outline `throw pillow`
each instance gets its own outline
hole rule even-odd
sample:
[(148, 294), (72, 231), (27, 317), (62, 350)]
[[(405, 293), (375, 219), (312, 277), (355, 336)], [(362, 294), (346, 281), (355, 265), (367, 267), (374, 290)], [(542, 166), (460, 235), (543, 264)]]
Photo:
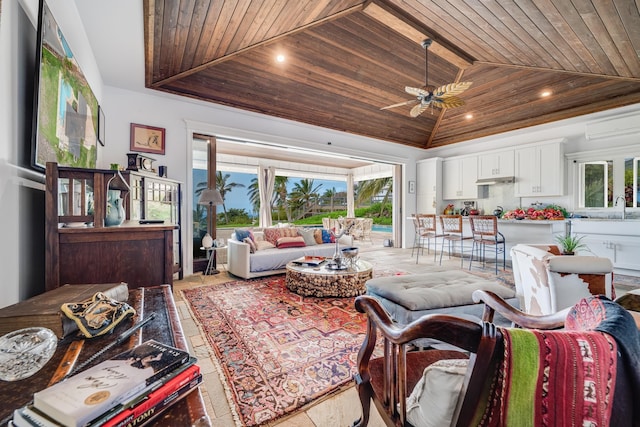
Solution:
[(248, 244), (250, 249), (250, 253), (255, 253), (257, 249), (255, 242), (250, 238), (249, 237), (245, 237), (247, 238), (243, 239), (243, 242)]
[(335, 243), (335, 236), (333, 236), (329, 230), (323, 229), (322, 232), (322, 243)]
[(272, 227), (269, 227), (264, 229), (264, 234), (265, 240), (266, 240), (275, 246), (277, 243), (277, 239), (282, 236), (281, 235), (280, 233), (281, 229)]
[(304, 240), (303, 236), (297, 236), (295, 237), (280, 237), (277, 241), (276, 247), (280, 249), (284, 248), (297, 247), (302, 247), (306, 246)]
[(259, 240), (255, 242), (256, 246), (256, 251), (268, 249), (273, 248), (275, 248), (275, 245), (266, 240)]
[(242, 242), (247, 238), (249, 238), (253, 240), (253, 236), (250, 230), (244, 229), (235, 229), (235, 234), (238, 241)]
[(314, 236), (315, 230), (316, 229), (300, 229), (299, 232), (300, 234), (303, 238), (305, 242), (306, 246), (312, 246), (317, 244), (317, 243)]
[(469, 361), (465, 359), (451, 359), (449, 360), (440, 360), (425, 368), (423, 376), (418, 382), (407, 400), (407, 420), (414, 426), (436, 427), (450, 425), (463, 385)]
[(299, 232), (297, 228), (295, 227), (286, 227), (280, 229), (280, 237), (294, 237), (299, 236)]
[(315, 229), (314, 232), (314, 236), (316, 243), (317, 244), (319, 245), (323, 243), (322, 237), (323, 233), (322, 234), (322, 229)]

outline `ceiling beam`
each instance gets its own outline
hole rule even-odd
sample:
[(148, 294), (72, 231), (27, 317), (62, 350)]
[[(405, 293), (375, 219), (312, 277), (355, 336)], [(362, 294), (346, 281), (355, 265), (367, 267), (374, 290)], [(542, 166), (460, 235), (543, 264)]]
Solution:
[(429, 38), (434, 41), (429, 48), (430, 51), (459, 68), (464, 69), (472, 65), (473, 60), (466, 55), (450, 47), (445, 46), (442, 42), (439, 42), (437, 36), (417, 26), (397, 11), (393, 9), (388, 5), (376, 2), (372, 2), (365, 6), (363, 12), (377, 21), (420, 45), (425, 39)]

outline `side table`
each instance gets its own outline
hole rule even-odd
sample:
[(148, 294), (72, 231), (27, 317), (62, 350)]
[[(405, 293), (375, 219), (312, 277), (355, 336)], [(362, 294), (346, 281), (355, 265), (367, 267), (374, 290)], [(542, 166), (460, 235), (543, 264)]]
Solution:
[[(227, 245), (222, 246), (202, 247), (200, 249), (206, 251), (206, 255), (208, 260), (207, 266), (202, 274), (206, 275), (211, 275), (218, 274), (220, 271), (216, 269), (216, 259), (215, 252), (219, 250), (226, 249)], [(221, 262), (222, 267), (226, 269), (225, 265)]]

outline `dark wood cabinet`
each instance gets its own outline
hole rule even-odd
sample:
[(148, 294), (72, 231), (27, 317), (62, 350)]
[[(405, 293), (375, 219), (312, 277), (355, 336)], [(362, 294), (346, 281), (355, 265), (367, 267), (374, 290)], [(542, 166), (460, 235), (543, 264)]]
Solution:
[(166, 220), (160, 224), (140, 224), (138, 219), (127, 219), (120, 226), (104, 227), (106, 208), (106, 189), (120, 189), (127, 213), (134, 210), (131, 206), (131, 186), (132, 176), (112, 170), (93, 170), (58, 167), (56, 163), (48, 163), (46, 172), (45, 217), (45, 289), (50, 290), (67, 283), (72, 284), (116, 282), (120, 281), (128, 283), (130, 288), (164, 284), (172, 284), (175, 267), (174, 256), (174, 234), (180, 225)]
[(183, 278), (182, 244), (181, 231), (181, 182), (164, 178), (143, 172), (123, 171), (122, 175), (129, 184), (129, 194), (125, 201), (125, 209), (128, 220), (162, 220), (166, 223), (179, 225), (173, 233), (173, 272), (178, 274), (179, 279)]

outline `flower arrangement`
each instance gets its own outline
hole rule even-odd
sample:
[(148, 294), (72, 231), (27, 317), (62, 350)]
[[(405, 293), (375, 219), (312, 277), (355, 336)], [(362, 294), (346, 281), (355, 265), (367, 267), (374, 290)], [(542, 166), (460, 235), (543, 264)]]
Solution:
[(532, 207), (525, 210), (520, 208), (505, 212), (502, 217), (505, 219), (512, 219), (549, 220), (559, 220), (565, 218), (564, 210), (553, 204), (542, 209), (536, 209)]

